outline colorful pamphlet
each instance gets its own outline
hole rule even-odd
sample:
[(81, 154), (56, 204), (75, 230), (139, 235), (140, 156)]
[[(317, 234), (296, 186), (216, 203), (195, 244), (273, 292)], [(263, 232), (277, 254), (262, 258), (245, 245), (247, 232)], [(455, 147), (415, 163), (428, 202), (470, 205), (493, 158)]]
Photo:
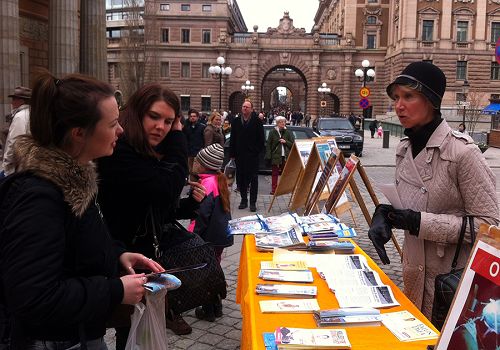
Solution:
[(278, 327), (275, 332), (275, 340), (279, 350), (296, 349), (350, 349), (351, 345), (348, 339), (346, 331), (342, 329), (308, 329), (300, 328)]
[(382, 322), (399, 340), (405, 342), (432, 339), (437, 339), (439, 335), (409, 312), (405, 310), (405, 311), (387, 313), (382, 315)]
[(310, 270), (295, 271), (277, 270), (261, 270), (258, 277), (264, 280), (276, 281), (291, 282), (299, 282), (306, 283), (313, 282), (313, 276)]
[(354, 316), (332, 317), (324, 317), (322, 318), (315, 314), (313, 314), (316, 323), (319, 327), (334, 326), (380, 326), (382, 319), (380, 315), (368, 315)]
[(278, 350), (278, 348), (276, 344), (274, 333), (268, 332), (264, 332), (263, 334), (263, 338), (264, 342), (265, 350)]
[(277, 262), (271, 261), (261, 261), (261, 269), (264, 270), (286, 270), (295, 271), (308, 270), (308, 268), (305, 262), (303, 261), (287, 261), (289, 262), (281, 261)]
[(315, 297), (317, 294), (317, 286), (307, 286), (283, 284), (257, 284), (256, 289), (256, 293), (260, 295), (276, 296), (299, 297)]
[(143, 284), (143, 287), (150, 292), (155, 293), (161, 290), (167, 289), (165, 290), (170, 291), (177, 289), (181, 286), (181, 281), (175, 276), (171, 274), (167, 273), (156, 273), (154, 274), (147, 275), (147, 282)]
[(376, 308), (397, 306), (399, 304), (395, 298), (390, 287), (386, 285), (372, 287), (368, 286), (348, 285), (346, 286), (336, 286), (335, 293), (339, 306), (343, 308), (350, 307), (371, 307)]
[(305, 242), (302, 237), (302, 232), (299, 226), (297, 225), (287, 231), (279, 233), (256, 233), (255, 236), (256, 246), (257, 250), (262, 251), (272, 251), (276, 247), (285, 248), (289, 248), (301, 246), (306, 246)]
[(312, 312), (320, 309), (319, 305), (316, 299), (288, 299), (284, 300), (263, 300), (259, 301), (260, 308), (262, 313), (312, 313)]

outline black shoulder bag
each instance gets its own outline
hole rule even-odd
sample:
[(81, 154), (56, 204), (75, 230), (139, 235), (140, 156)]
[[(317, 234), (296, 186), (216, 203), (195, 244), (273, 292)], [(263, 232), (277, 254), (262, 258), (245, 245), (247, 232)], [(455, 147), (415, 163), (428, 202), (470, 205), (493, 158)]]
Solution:
[[(215, 256), (213, 247), (198, 235), (187, 231), (179, 222), (175, 221), (162, 227), (159, 235), (157, 230), (158, 225), (153, 224), (153, 239), (156, 255), (156, 260), (166, 269), (189, 266), (206, 262), (205, 268), (186, 270), (174, 273), (181, 281), (181, 287), (167, 293), (168, 305), (176, 314), (193, 309), (199, 306), (207, 304), (213, 304), (222, 299), (226, 298), (227, 293), (225, 277), (222, 269)], [(151, 215), (153, 221), (155, 216)]]
[(457, 262), (458, 258), (464, 238), (468, 220), (470, 228), (472, 246), (475, 241), (475, 236), (474, 225), (472, 216), (464, 216), (463, 218), (461, 230), (455, 253), (450, 272), (448, 273), (437, 275), (435, 279), (435, 287), (432, 314), (432, 318), (431, 320), (434, 326), (440, 331), (443, 326), (445, 321), (464, 270), (465, 269), (456, 269)]

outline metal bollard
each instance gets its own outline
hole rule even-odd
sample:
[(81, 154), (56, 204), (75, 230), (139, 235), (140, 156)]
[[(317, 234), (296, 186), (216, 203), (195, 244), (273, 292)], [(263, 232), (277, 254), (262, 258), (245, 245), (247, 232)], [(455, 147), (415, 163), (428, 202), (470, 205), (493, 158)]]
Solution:
[(383, 148), (389, 148), (390, 130), (383, 130)]

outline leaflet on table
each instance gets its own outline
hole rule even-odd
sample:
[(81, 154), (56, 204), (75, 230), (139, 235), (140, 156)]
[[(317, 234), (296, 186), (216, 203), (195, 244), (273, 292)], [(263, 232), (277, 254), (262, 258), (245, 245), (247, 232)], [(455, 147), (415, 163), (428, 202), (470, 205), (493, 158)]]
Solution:
[(369, 315), (353, 316), (331, 317), (324, 317), (322, 318), (315, 314), (313, 316), (316, 323), (318, 327), (335, 326), (340, 326), (338, 325), (347, 326), (380, 326), (382, 320), (381, 315)]
[(276, 344), (274, 333), (268, 332), (264, 332), (263, 334), (263, 338), (264, 342), (265, 350), (278, 350), (278, 348)]
[(341, 308), (322, 310), (315, 312), (320, 318), (338, 317), (353, 316), (377, 315), (381, 314), (380, 310), (374, 308), (368, 307), (351, 307), (347, 308)]
[(334, 215), (330, 214), (318, 213), (320, 214), (315, 214), (307, 216), (299, 216), (298, 218), (300, 223), (306, 225), (306, 224), (310, 224), (324, 222), (340, 223), (339, 219), (334, 216)]
[(281, 261), (277, 262), (273, 261), (261, 261), (261, 269), (266, 270), (288, 270), (295, 271), (308, 270), (308, 268), (305, 262), (303, 261)]
[(314, 233), (318, 235), (318, 236), (322, 233), (332, 233), (336, 234), (340, 238), (351, 238), (357, 235), (354, 229), (349, 227), (343, 223), (323, 222), (301, 226), (306, 234)]
[(244, 234), (266, 233), (268, 230), (263, 221), (259, 220), (243, 220), (245, 221), (236, 222), (228, 225), (228, 232), (233, 235)]
[(270, 295), (296, 297), (315, 297), (317, 294), (317, 286), (306, 286), (283, 284), (257, 284), (256, 289), (256, 293), (262, 295)]
[(351, 347), (346, 331), (342, 329), (308, 329), (300, 328), (278, 327), (275, 332), (275, 339), (278, 349), (329, 349), (350, 349)]
[(282, 231), (287, 230), (299, 223), (299, 216), (295, 213), (284, 213), (277, 216), (273, 216), (262, 219), (269, 230), (270, 231)]
[(372, 287), (366, 286), (336, 286), (335, 295), (340, 307), (344, 308), (347, 307), (370, 307), (377, 308), (397, 306), (399, 304), (395, 298), (390, 287), (386, 285)]
[(316, 299), (287, 299), (283, 300), (263, 300), (259, 301), (260, 309), (262, 313), (311, 313), (316, 310), (319, 310), (320, 308)]
[(258, 277), (264, 280), (278, 281), (291, 282), (296, 282), (309, 283), (314, 281), (313, 276), (311, 270), (301, 271), (293, 271), (271, 270), (260, 270)]
[(399, 340), (404, 342), (409, 341), (414, 341), (432, 339), (437, 339), (439, 335), (409, 312), (405, 310), (405, 311), (386, 313), (381, 315), (382, 317), (382, 322)]
[(324, 272), (324, 276), (330, 290), (335, 291), (337, 288), (337, 286), (380, 286), (384, 285), (381, 280), (379, 276), (375, 271), (366, 269), (367, 270), (355, 270), (348, 273), (342, 273), (334, 272), (330, 270)]
[(263, 216), (259, 214), (254, 214), (252, 215), (246, 216), (229, 220), (228, 224), (230, 225), (238, 223), (244, 221), (254, 221), (263, 220)]
[(360, 270), (369, 269), (368, 263), (366, 259), (363, 255), (357, 254), (351, 255), (334, 255), (328, 259), (327, 263), (320, 263), (315, 266), (318, 272), (324, 276), (328, 271), (332, 271), (332, 273), (341, 273), (347, 270)]
[(287, 231), (278, 233), (256, 233), (255, 236), (256, 248), (260, 251), (272, 251), (276, 247), (288, 248), (298, 246), (304, 246), (306, 245), (302, 237), (302, 231), (298, 225)]
[(313, 252), (325, 252), (332, 251), (340, 253), (353, 253), (355, 248), (354, 244), (350, 242), (341, 242), (330, 240), (323, 241), (317, 240), (307, 242), (306, 248), (296, 248), (298, 249), (302, 249)]

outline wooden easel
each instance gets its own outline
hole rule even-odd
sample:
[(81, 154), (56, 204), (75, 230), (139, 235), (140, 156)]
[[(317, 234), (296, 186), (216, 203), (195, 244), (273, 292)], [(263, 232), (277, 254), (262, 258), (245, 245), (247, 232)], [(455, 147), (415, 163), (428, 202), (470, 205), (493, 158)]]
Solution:
[[(378, 199), (374, 191), (370, 181), (361, 163), (357, 157), (353, 156), (351, 156), (351, 160), (354, 157), (356, 160), (354, 166), (345, 180), (333, 189), (330, 197), (325, 204), (325, 208), (330, 213), (332, 212), (341, 195), (348, 185), (349, 184), (368, 225), (371, 226), (371, 217), (361, 194), (353, 176), (356, 170), (357, 170), (375, 206), (379, 205)], [(402, 251), (393, 233), (391, 234), (391, 238), (400, 256), (402, 257)], [(345, 168), (347, 163), (342, 154), (340, 155), (339, 161)]]
[[(297, 184), (300, 180), (304, 172), (305, 166), (307, 162), (314, 144), (313, 140), (307, 139), (309, 140), (296, 140), (291, 149), (287, 159), (272, 199), (268, 209), (268, 213), (270, 212), (276, 198), (276, 197), (288, 194), (293, 194)], [(291, 201), (294, 196), (289, 200)]]

